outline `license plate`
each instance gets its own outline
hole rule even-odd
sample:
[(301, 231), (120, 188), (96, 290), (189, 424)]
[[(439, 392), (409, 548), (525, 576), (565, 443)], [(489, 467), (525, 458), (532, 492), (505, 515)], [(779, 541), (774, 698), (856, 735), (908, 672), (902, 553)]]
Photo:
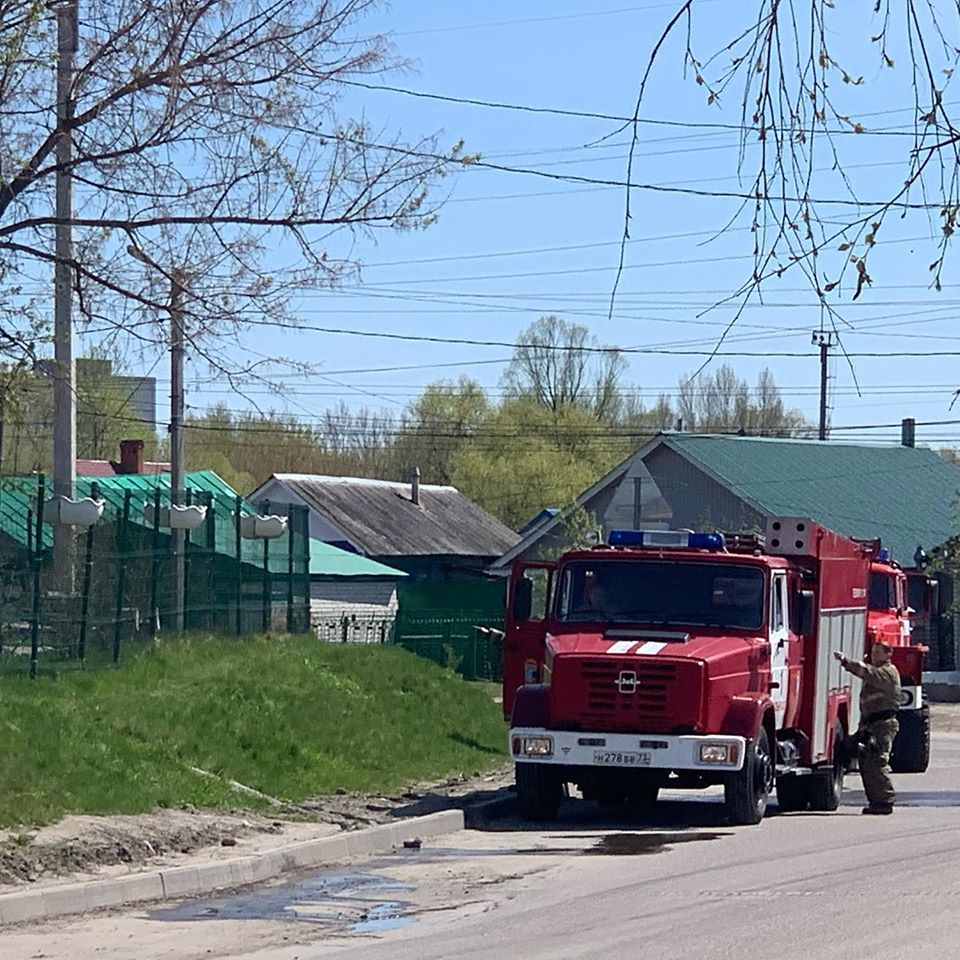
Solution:
[(649, 766), (651, 762), (651, 754), (647, 752), (598, 751), (594, 751), (593, 762), (600, 765), (633, 766)]

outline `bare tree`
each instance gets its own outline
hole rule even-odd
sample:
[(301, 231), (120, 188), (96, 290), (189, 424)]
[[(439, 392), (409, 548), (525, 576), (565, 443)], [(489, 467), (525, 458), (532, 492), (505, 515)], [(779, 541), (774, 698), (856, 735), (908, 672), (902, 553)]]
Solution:
[(682, 378), (679, 383), (679, 413), (685, 428), (699, 432), (729, 433), (734, 432), (763, 436), (793, 436), (811, 432), (812, 426), (798, 411), (786, 408), (769, 369), (762, 370), (752, 393), (747, 381), (739, 377), (730, 365), (724, 363), (713, 374), (701, 373)]
[[(79, 43), (68, 119), (57, 127), (52, 76), (57, 54), (54, 5), (41, 0), (0, 0), (0, 349), (10, 359), (34, 354), (47, 329), (49, 275), (54, 261), (52, 200), (58, 138), (69, 134), (74, 143), (75, 257), (71, 264), (82, 329), (104, 333), (115, 329), (147, 346), (163, 341), (155, 316), (168, 308), (167, 283), (175, 272), (187, 274), (183, 308), (196, 319), (188, 328), (195, 349), (220, 370), (230, 366), (208, 335), (238, 323), (296, 325), (289, 309), (290, 297), (306, 287), (329, 286), (357, 269), (355, 263), (330, 253), (336, 232), (424, 228), (436, 217), (426, 189), (454, 157), (463, 160), (459, 144), (445, 154), (431, 137), (408, 145), (361, 120), (342, 119), (338, 102), (354, 76), (384, 71), (398, 64), (384, 38), (366, 35), (362, 19), (378, 0), (245, 0), (241, 3), (199, 0), (84, 0), (79, 5)], [(141, 251), (161, 272), (132, 262), (130, 251)]]
[(612, 421), (618, 417), (622, 400), (620, 384), (627, 365), (621, 354), (614, 348), (603, 348), (586, 327), (549, 315), (536, 320), (518, 336), (512, 358), (502, 377), (502, 387), (521, 396), (531, 396), (539, 403), (555, 411), (571, 405), (588, 408), (598, 419)]
[[(800, 270), (835, 327), (842, 293), (856, 300), (872, 282), (869, 257), (888, 215), (939, 217), (939, 237), (930, 267), (933, 288), (940, 289), (945, 256), (960, 215), (960, 132), (945, 94), (960, 54), (960, 4), (953, 0), (874, 0), (869, 4), (836, 4), (834, 0), (758, 0), (726, 5), (723, 33), (700, 34), (697, 0), (678, 0), (647, 60), (634, 113), (628, 173), (631, 169), (648, 82), (672, 36), (683, 44), (685, 74), (702, 89), (707, 104), (713, 108), (734, 99), (741, 139), (737, 167), (741, 188), (715, 194), (739, 198), (742, 204), (730, 224), (743, 217), (753, 236), (753, 270), (725, 302), (739, 303), (741, 311), (769, 279)], [(870, 82), (845, 63), (863, 59), (862, 53), (871, 54), (880, 71), (900, 70), (913, 102), (912, 130), (902, 132), (903, 175), (889, 196), (862, 195), (843, 168), (848, 155), (841, 145), (846, 138), (870, 139), (875, 133), (866, 117), (858, 117), (851, 92)], [(630, 193), (628, 189), (624, 242), (629, 234)], [(736, 311), (727, 332), (741, 315)]]

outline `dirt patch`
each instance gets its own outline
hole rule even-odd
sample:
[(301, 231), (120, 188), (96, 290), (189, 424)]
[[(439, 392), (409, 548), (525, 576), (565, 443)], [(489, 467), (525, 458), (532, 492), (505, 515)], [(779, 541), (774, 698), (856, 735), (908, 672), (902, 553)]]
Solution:
[(20, 828), (0, 831), (0, 894), (39, 882), (76, 880), (98, 875), (135, 872), (150, 866), (168, 866), (196, 856), (208, 860), (264, 851), (305, 839), (310, 839), (446, 809), (456, 809), (480, 801), (513, 781), (512, 767), (496, 773), (416, 784), (397, 795), (377, 796), (344, 793), (307, 800), (298, 805), (296, 816), (260, 816), (244, 811), (199, 810), (188, 807), (139, 815), (95, 816), (70, 816), (50, 826), (32, 829)]

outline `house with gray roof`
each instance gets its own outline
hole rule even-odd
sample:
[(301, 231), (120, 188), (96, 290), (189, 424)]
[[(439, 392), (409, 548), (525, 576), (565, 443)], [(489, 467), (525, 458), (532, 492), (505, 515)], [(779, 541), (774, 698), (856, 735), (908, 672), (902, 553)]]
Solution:
[[(930, 450), (910, 445), (875, 446), (843, 442), (661, 432), (585, 491), (574, 501), (593, 516), (605, 534), (617, 528), (763, 530), (769, 515), (805, 516), (847, 536), (869, 539), (879, 537), (902, 567), (912, 568), (918, 546), (929, 554), (957, 533), (960, 523), (956, 503), (960, 485), (960, 469)], [(564, 546), (563, 514), (558, 514), (533, 528), (491, 567), (491, 572), (506, 575), (514, 559), (543, 557)], [(957, 669), (956, 650), (942, 651), (941, 669)]]
[(362, 478), (275, 473), (250, 495), (255, 502), (275, 500), (303, 504), (309, 508), (310, 538), (331, 544), (408, 573), (412, 579), (435, 581), (481, 578), (488, 566), (518, 543), (521, 537), (451, 486), (423, 484), (416, 477), (411, 484)]

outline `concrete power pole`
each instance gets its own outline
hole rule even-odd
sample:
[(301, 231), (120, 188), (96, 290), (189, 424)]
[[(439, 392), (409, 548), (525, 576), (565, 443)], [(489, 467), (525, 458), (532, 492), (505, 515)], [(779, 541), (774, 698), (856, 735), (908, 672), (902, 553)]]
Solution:
[(822, 332), (812, 334), (812, 343), (819, 346), (820, 356), (820, 395), (818, 439), (822, 441), (827, 439), (827, 398), (828, 370), (828, 358), (829, 350), (835, 345), (830, 332)]
[[(184, 366), (184, 338), (182, 308), (184, 276), (181, 270), (174, 268), (170, 274), (171, 283), (170, 300), (171, 348), (171, 403), (170, 426), (171, 462), (171, 484), (172, 502), (179, 504), (183, 487), (183, 474)], [(174, 614), (174, 631), (180, 633), (184, 628), (185, 566), (184, 531), (180, 529), (171, 530), (174, 566), (175, 593)]]
[[(76, 400), (72, 318), (72, 169), (73, 149), (71, 123), (73, 114), (72, 93), (75, 54), (78, 44), (78, 10), (76, 0), (70, 0), (57, 9), (58, 39), (57, 89), (56, 194), (54, 348), (54, 406), (53, 467), (55, 496), (73, 498), (75, 491), (76, 465)], [(72, 527), (55, 523), (54, 528), (54, 573), (58, 588), (65, 593), (73, 593), (73, 542)]]

